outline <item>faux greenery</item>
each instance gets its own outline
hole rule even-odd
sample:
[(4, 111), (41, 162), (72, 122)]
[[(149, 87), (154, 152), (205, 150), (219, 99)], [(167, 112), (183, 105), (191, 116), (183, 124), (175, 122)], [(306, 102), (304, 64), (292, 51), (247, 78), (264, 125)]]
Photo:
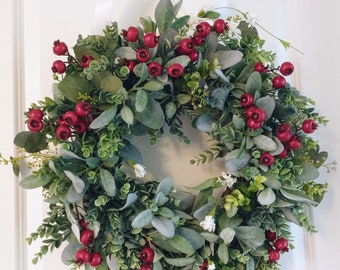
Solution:
[[(67, 242), (62, 257), (63, 262), (73, 269), (80, 267), (103, 269), (210, 269), (230, 270), (235, 269), (279, 269), (278, 256), (294, 247), (289, 225), (293, 222), (309, 231), (315, 231), (306, 209), (320, 203), (328, 186), (318, 182), (319, 170), (327, 159), (327, 153), (319, 149), (318, 143), (311, 135), (320, 124), (326, 124), (326, 120), (315, 111), (313, 101), (304, 96), (283, 78), (294, 71), (289, 62), (278, 66), (275, 61), (275, 54), (262, 48), (264, 41), (260, 38), (248, 12), (221, 20), (215, 11), (201, 11), (194, 23), (188, 15), (177, 17), (181, 2), (174, 4), (169, 0), (160, 0), (155, 11), (155, 19), (141, 18), (139, 27), (120, 31), (116, 22), (106, 26), (102, 35), (80, 36), (71, 53), (63, 42), (54, 42), (55, 53), (62, 58), (53, 64), (55, 83), (53, 96), (32, 104), (27, 113), (28, 130), (17, 134), (13, 142), (22, 149), (21, 155), (10, 160), (18, 176), (24, 159), (32, 173), (21, 180), (20, 186), (27, 189), (42, 188), (44, 200), (49, 204), (49, 212), (39, 228), (27, 238), (29, 244), (41, 237), (43, 245), (33, 260), (34, 264), (45, 254)], [(198, 132), (207, 132), (213, 143), (211, 148), (192, 156), (192, 167), (219, 159), (225, 160), (225, 171), (191, 188), (174, 187), (170, 176), (152, 181), (144, 180), (147, 170), (134, 139), (138, 136), (149, 136), (151, 144), (156, 145), (167, 124), (170, 132), (179, 138), (178, 144), (191, 143), (182, 129), (184, 118), (189, 118)], [(84, 230), (88, 233), (87, 238), (82, 238)], [(144, 39), (150, 33), (151, 40)], [(290, 70), (281, 70), (288, 65)], [(74, 111), (77, 116), (73, 124)]]

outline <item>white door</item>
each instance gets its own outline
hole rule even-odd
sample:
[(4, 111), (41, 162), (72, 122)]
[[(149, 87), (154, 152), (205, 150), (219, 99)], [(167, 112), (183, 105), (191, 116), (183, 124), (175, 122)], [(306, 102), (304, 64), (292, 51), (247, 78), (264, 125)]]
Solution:
[[(52, 2), (43, 0), (0, 1), (0, 24), (2, 61), (0, 76), (2, 82), (0, 104), (0, 109), (2, 117), (0, 153), (11, 156), (15, 151), (11, 143), (15, 132), (24, 128), (21, 115), (31, 102), (50, 95), (52, 81), (50, 69), (55, 57), (52, 53), (53, 40), (60, 39), (69, 44), (74, 44), (79, 34), (85, 35), (97, 32), (107, 21), (108, 15), (118, 22), (121, 28), (136, 24), (139, 16), (152, 15), (153, 8), (157, 4), (157, 0), (139, 1), (115, 1), (113, 10), (110, 1), (78, 0), (61, 0)], [(271, 1), (267, 0), (258, 1), (238, 0), (230, 1), (224, 0), (184, 0), (183, 12), (195, 15), (201, 7), (220, 7), (219, 11), (226, 12), (222, 7), (235, 7), (242, 11), (256, 14), (260, 25), (270, 32), (287, 41), (302, 51), (304, 55), (294, 50), (286, 50), (269, 34), (264, 31), (259, 33), (267, 41), (267, 48), (277, 52), (279, 60), (287, 60), (294, 61), (297, 71), (293, 81), (304, 93), (317, 101), (317, 110), (331, 121), (327, 128), (319, 128), (321, 146), (330, 153), (329, 161), (340, 160), (339, 141), (340, 129), (336, 118), (339, 114), (337, 110), (340, 100), (337, 94), (340, 83), (339, 69), (337, 65), (340, 60), (340, 55), (337, 51), (340, 46), (338, 39), (340, 32), (336, 27), (337, 11), (340, 4), (311, 0), (296, 1), (292, 0)], [(0, 250), (0, 257), (2, 262), (6, 261), (6, 269), (25, 270), (60, 270), (69, 268), (61, 264), (59, 251), (48, 255), (37, 265), (33, 266), (29, 261), (38, 250), (39, 243), (29, 247), (25, 243), (24, 238), (39, 226), (46, 210), (41, 198), (39, 190), (25, 192), (19, 189), (9, 167), (0, 166), (1, 174), (0, 205), (3, 216), (0, 227), (4, 238)], [(282, 270), (333, 269), (337, 266), (337, 248), (340, 241), (340, 234), (336, 231), (340, 224), (340, 219), (336, 207), (340, 200), (336, 193), (340, 186), (337, 180), (338, 173), (335, 171), (323, 177), (329, 184), (329, 190), (324, 201), (313, 213), (316, 227), (319, 232), (312, 236), (306, 235), (296, 227), (296, 250), (290, 252), (282, 261)], [(199, 171), (185, 168), (187, 174), (210, 174), (205, 170)], [(184, 150), (184, 155), (190, 156), (197, 145)], [(165, 147), (160, 151), (172, 157), (171, 149)], [(97, 9), (99, 4), (108, 4), (107, 8), (101, 11)], [(184, 171), (172, 167), (171, 171)]]

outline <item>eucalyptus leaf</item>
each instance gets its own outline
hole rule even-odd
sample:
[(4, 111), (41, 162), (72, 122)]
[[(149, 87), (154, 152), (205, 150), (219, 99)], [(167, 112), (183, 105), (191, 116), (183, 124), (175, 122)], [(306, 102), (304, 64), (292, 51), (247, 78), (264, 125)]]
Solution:
[(229, 259), (229, 254), (228, 247), (227, 245), (222, 243), (222, 244), (219, 245), (218, 248), (217, 252), (218, 256), (223, 263), (224, 264), (226, 265), (228, 263)]
[(65, 196), (65, 200), (69, 203), (76, 203), (80, 201), (83, 197), (83, 194), (76, 191), (74, 186), (72, 185), (67, 192)]
[(316, 202), (309, 198), (306, 194), (301, 191), (297, 190), (289, 190), (289, 191), (285, 189), (281, 188), (280, 191), (283, 196), (288, 199), (292, 201), (304, 203), (309, 204), (317, 204)]
[(170, 239), (167, 239), (168, 244), (174, 248), (178, 250), (179, 253), (181, 253), (189, 255), (189, 256), (196, 252), (195, 251), (195, 250), (189, 241), (184, 237), (179, 235), (176, 235)]
[(265, 135), (261, 134), (253, 138), (253, 140), (256, 146), (262, 150), (267, 151), (275, 151), (278, 147), (274, 140)]
[(136, 51), (131, 47), (120, 47), (115, 50), (115, 54), (121, 59), (132, 60), (136, 60)]
[(103, 91), (108, 92), (117, 93), (118, 90), (123, 87), (123, 83), (122, 82), (117, 76), (114, 76), (112, 74), (105, 76), (101, 81), (100, 86)]
[(168, 196), (173, 187), (173, 182), (171, 178), (167, 177), (163, 179), (162, 179), (158, 185), (155, 194), (157, 195), (158, 193), (162, 193), (164, 196)]
[(170, 65), (178, 63), (179, 64), (184, 68), (190, 63), (190, 57), (186, 55), (182, 55), (178, 56), (174, 58), (173, 58), (166, 63), (165, 67), (169, 67)]
[(110, 196), (114, 197), (116, 193), (116, 185), (115, 180), (113, 176), (109, 170), (103, 168), (99, 168), (99, 177), (100, 183), (105, 192)]
[(169, 264), (178, 267), (185, 267), (194, 264), (196, 262), (196, 258), (192, 257), (183, 257), (173, 258), (164, 257), (165, 261)]
[(272, 189), (273, 188), (267, 187), (259, 193), (257, 198), (258, 202), (262, 205), (270, 205), (275, 202), (276, 196)]
[(130, 206), (135, 203), (138, 198), (139, 197), (135, 194), (137, 193), (129, 193), (128, 195), (125, 203), (124, 206), (123, 206), (119, 209), (117, 210), (121, 210), (120, 211), (125, 209), (129, 207)]
[(165, 196), (162, 192), (158, 192), (160, 193), (157, 193), (154, 200), (156, 205), (159, 206), (161, 206), (168, 202), (169, 198)]
[(84, 160), (84, 159), (80, 157), (73, 152), (65, 149), (66, 148), (60, 147), (58, 150), (58, 151), (60, 155), (63, 159), (71, 159)]
[(209, 114), (201, 114), (194, 122), (195, 127), (204, 132), (209, 132), (213, 130), (212, 126), (216, 121), (216, 119), (212, 116)]
[(234, 229), (229, 227), (224, 228), (222, 231), (221, 231), (219, 235), (226, 245), (230, 244), (233, 240), (235, 236), (236, 233)]
[(32, 174), (24, 178), (20, 181), (20, 185), (22, 188), (29, 189), (33, 189), (41, 187), (49, 183), (51, 181), (46, 181), (46, 179), (39, 177), (36, 175)]
[(143, 112), (136, 112), (134, 117), (144, 125), (150, 128), (155, 130), (159, 129), (164, 126), (165, 121), (165, 117), (162, 109), (159, 103), (152, 98), (148, 98), (147, 106)]
[(91, 82), (86, 79), (86, 78), (82, 77), (77, 73), (72, 73), (72, 74), (65, 76), (62, 81), (58, 84), (58, 89), (62, 92), (65, 97), (72, 101), (76, 103), (79, 101), (78, 98), (80, 93), (88, 93), (92, 88)]
[(176, 113), (177, 111), (177, 107), (175, 103), (171, 101), (172, 102), (168, 102), (165, 107), (165, 114), (167, 119), (171, 119)]
[(161, 33), (166, 29), (170, 27), (176, 16), (175, 10), (171, 0), (160, 0), (157, 5), (154, 13), (155, 21), (160, 33)]
[(62, 262), (66, 265), (70, 265), (73, 263), (74, 259), (74, 254), (81, 248), (81, 244), (76, 242), (69, 242), (65, 247), (62, 252), (61, 257)]
[(179, 94), (175, 97), (177, 97), (177, 101), (178, 101), (180, 105), (183, 105), (191, 101), (191, 96), (187, 94)]
[(143, 90), (142, 89), (138, 89), (136, 94), (135, 107), (135, 108), (137, 112), (143, 112), (146, 108), (148, 101), (148, 97), (147, 93)]
[(248, 78), (246, 83), (246, 87), (245, 89), (246, 93), (249, 93), (255, 95), (256, 92), (260, 92), (262, 87), (262, 80), (261, 76), (259, 72), (253, 71)]
[(218, 60), (218, 64), (222, 70), (226, 69), (236, 64), (242, 59), (243, 55), (243, 53), (239, 51), (235, 50), (220, 50), (213, 53), (212, 58)]
[(271, 97), (267, 95), (267, 96), (262, 97), (257, 99), (255, 102), (255, 104), (256, 106), (264, 111), (266, 115), (266, 118), (264, 119), (268, 120), (271, 117), (276, 105), (274, 98)]
[(121, 109), (120, 114), (122, 118), (128, 125), (132, 125), (134, 122), (134, 115), (132, 110), (127, 105), (123, 105), (123, 107)]
[(117, 107), (118, 106), (114, 105), (100, 114), (99, 116), (92, 121), (89, 127), (89, 128), (94, 129), (98, 129), (104, 127), (110, 123), (115, 117), (117, 112)]
[(318, 178), (320, 174), (317, 168), (311, 164), (307, 163), (303, 163), (302, 166), (302, 173), (295, 176), (295, 179), (300, 182), (306, 183), (314, 180)]
[(154, 216), (151, 209), (146, 209), (138, 214), (133, 220), (131, 224), (132, 227), (135, 228), (142, 228), (148, 225), (154, 217)]
[(168, 238), (173, 238), (175, 234), (175, 227), (172, 221), (166, 218), (160, 217), (155, 217), (155, 216), (151, 219), (151, 223), (157, 231), (165, 237)]
[(250, 155), (247, 151), (243, 151), (240, 155), (240, 150), (238, 149), (236, 149), (227, 154), (225, 158), (226, 160), (225, 165), (226, 167), (232, 175), (236, 176), (240, 176), (240, 170), (244, 168), (248, 163), (251, 157)]
[(181, 227), (176, 230), (176, 234), (186, 239), (195, 250), (199, 249), (202, 247), (203, 247), (205, 241), (202, 235), (196, 231), (190, 228), (182, 227)]
[(143, 85), (143, 89), (145, 90), (152, 91), (159, 91), (163, 89), (164, 88), (163, 84), (157, 81), (153, 80), (152, 81), (148, 81), (147, 83)]
[(244, 244), (250, 248), (254, 249), (259, 247), (264, 244), (265, 238), (265, 234), (264, 230), (258, 227), (254, 226), (240, 226), (235, 229), (236, 233), (236, 238)]
[(48, 145), (45, 134), (38, 132), (40, 133), (35, 133), (28, 131), (23, 131), (18, 133), (17, 133), (14, 139), (14, 144), (19, 147), (24, 148), (26, 152), (31, 153), (35, 153), (40, 151), (46, 149)]
[(65, 175), (71, 180), (74, 187), (76, 191), (76, 192), (81, 193), (84, 191), (85, 187), (85, 185), (84, 180), (83, 180), (79, 177), (71, 172), (72, 171), (64, 170)]

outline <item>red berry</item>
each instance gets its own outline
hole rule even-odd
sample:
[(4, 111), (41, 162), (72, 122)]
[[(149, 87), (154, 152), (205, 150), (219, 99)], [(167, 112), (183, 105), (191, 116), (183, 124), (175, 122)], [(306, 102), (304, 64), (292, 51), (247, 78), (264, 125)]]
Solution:
[(290, 149), (295, 150), (299, 149), (302, 146), (301, 139), (299, 136), (295, 135), (293, 135), (288, 142), (288, 145)]
[(88, 124), (83, 120), (79, 120), (74, 126), (74, 128), (78, 134), (82, 134), (85, 133), (88, 128)]
[(281, 74), (285, 76), (288, 76), (292, 74), (294, 70), (294, 65), (290, 62), (285, 62), (281, 64), (280, 70)]
[(304, 132), (308, 134), (313, 133), (318, 127), (318, 126), (313, 119), (306, 119), (308, 120), (304, 120), (301, 127), (303, 131)]
[(29, 119), (27, 124), (28, 128), (31, 132), (40, 132), (43, 128), (43, 122), (41, 120), (37, 119), (32, 118), (34, 119)]
[(255, 63), (254, 70), (261, 73), (262, 72), (266, 72), (266, 69), (263, 63), (262, 62), (258, 62), (256, 65)]
[(89, 229), (84, 229), (86, 230), (82, 230), (80, 234), (80, 242), (84, 245), (86, 246), (92, 243), (94, 239), (94, 233), (93, 231)]
[(101, 264), (103, 259), (101, 254), (97, 252), (93, 252), (91, 255), (91, 257), (89, 263), (92, 267), (96, 267), (100, 265)]
[(262, 126), (262, 122), (257, 122), (253, 120), (250, 118), (248, 119), (247, 120), (247, 125), (250, 129), (255, 130), (261, 127)]
[(62, 55), (66, 55), (68, 51), (68, 47), (67, 46), (64, 42), (59, 42), (61, 41), (57, 40), (55, 42), (54, 40), (53, 46), (54, 44), (53, 49), (53, 53), (59, 56)]
[(78, 222), (82, 230), (86, 229), (88, 225), (88, 224), (85, 220), (84, 218), (83, 218), (78, 221)]
[(80, 60), (80, 63), (83, 68), (89, 67), (90, 64), (93, 59), (93, 57), (89, 55), (83, 55)]
[(90, 260), (91, 256), (90, 252), (85, 249), (80, 249), (80, 251), (79, 249), (75, 255), (76, 260), (76, 264), (80, 265), (88, 263)]
[(270, 250), (268, 251), (269, 257), (269, 261), (272, 262), (276, 262), (280, 259), (280, 255), (279, 251), (275, 250)]
[(180, 77), (183, 73), (184, 69), (182, 65), (178, 63), (173, 63), (175, 64), (172, 64), (168, 67), (167, 72), (170, 77), (174, 77), (175, 78)]
[(144, 45), (149, 48), (155, 48), (159, 41), (159, 36), (155, 36), (157, 35), (153, 32), (149, 32), (145, 34), (143, 39), (144, 41)]
[(276, 130), (276, 137), (282, 142), (286, 142), (290, 139), (292, 135), (290, 125), (285, 123), (280, 125), (279, 125)]
[(61, 140), (66, 140), (71, 136), (71, 132), (70, 128), (66, 125), (61, 125), (57, 127), (56, 132), (56, 137)]
[(202, 265), (199, 266), (199, 270), (207, 270), (209, 265), (208, 266), (208, 262), (206, 261), (204, 261)]
[(277, 89), (282, 88), (284, 87), (286, 83), (286, 79), (282, 76), (280, 75), (275, 76), (272, 80), (272, 82), (273, 88)]
[(143, 48), (141, 48), (137, 50), (136, 54), (136, 58), (138, 61), (139, 62), (144, 63), (142, 62), (146, 62), (150, 60), (150, 53), (147, 49)]
[(274, 242), (276, 239), (277, 238), (276, 233), (269, 230), (268, 229), (265, 233), (266, 239), (269, 241)]
[(152, 270), (152, 266), (149, 264), (142, 264), (140, 268), (138, 269), (141, 270)]
[(260, 163), (266, 166), (269, 166), (273, 164), (275, 160), (275, 159), (270, 153), (266, 152), (265, 152), (261, 154), (260, 159)]
[(152, 76), (156, 77), (162, 74), (162, 65), (160, 63), (156, 62), (152, 62), (148, 64), (148, 72), (150, 76)]
[(39, 109), (30, 109), (28, 113), (28, 118), (31, 119), (42, 120), (44, 115), (43, 112)]
[(265, 120), (266, 116), (265, 111), (264, 111), (261, 109), (257, 107), (256, 107), (252, 109), (250, 114), (249, 118), (256, 122), (261, 123)]
[(183, 54), (187, 54), (191, 52), (195, 49), (194, 44), (194, 43), (191, 38), (183, 38), (180, 42), (179, 47), (179, 51), (183, 53)]
[(211, 27), (209, 23), (207, 22), (200, 22), (196, 27), (197, 32), (199, 32), (203, 37), (207, 37), (210, 33), (211, 31)]
[(68, 111), (63, 115), (63, 119), (66, 125), (71, 126), (75, 125), (79, 120), (79, 118), (77, 114), (73, 111)]
[(131, 42), (135, 42), (137, 41), (139, 36), (139, 32), (138, 28), (131, 26), (130, 26), (127, 31), (123, 31), (123, 35), (127, 41)]
[(277, 250), (282, 251), (288, 248), (288, 241), (284, 238), (280, 238), (276, 240), (274, 244), (274, 246), (276, 249)]
[(224, 20), (222, 19), (218, 19), (214, 21), (213, 28), (216, 33), (223, 33), (226, 28), (226, 24)]
[(199, 59), (199, 52), (197, 50), (193, 50), (193, 51), (186, 55), (188, 55), (190, 59), (190, 61), (194, 63), (195, 62)]
[(87, 102), (79, 102), (75, 105), (75, 109), (74, 110), (77, 115), (81, 117), (85, 117), (89, 115), (91, 111), (91, 105)]
[(201, 33), (197, 32), (195, 32), (192, 38), (192, 40), (195, 46), (201, 46), (204, 42), (205, 38), (203, 37)]
[(51, 67), (53, 73), (63, 74), (66, 70), (66, 65), (63, 61), (59, 60), (57, 60), (53, 62), (52, 67), (52, 69)]
[(253, 104), (254, 100), (254, 99), (253, 95), (248, 93), (243, 93), (245, 94), (242, 94), (240, 98), (240, 102), (241, 106), (246, 107), (248, 107)]
[(135, 61), (131, 60), (124, 60), (123, 66), (124, 65), (128, 67), (130, 72), (132, 72), (134, 68), (136, 65)]
[(141, 250), (140, 254), (140, 258), (143, 263), (147, 263), (149, 264), (153, 262), (155, 254), (153, 249), (150, 247), (145, 247)]
[(278, 157), (282, 159), (282, 158), (286, 158), (289, 152), (288, 149), (284, 148), (284, 149), (279, 155), (278, 153)]

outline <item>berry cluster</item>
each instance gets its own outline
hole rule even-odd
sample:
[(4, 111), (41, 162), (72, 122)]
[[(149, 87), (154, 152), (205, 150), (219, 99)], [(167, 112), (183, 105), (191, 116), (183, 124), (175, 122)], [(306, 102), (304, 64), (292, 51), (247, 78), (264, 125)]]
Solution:
[[(138, 42), (142, 45), (136, 52), (136, 60), (124, 60), (123, 64), (129, 68), (130, 72), (133, 70), (137, 63), (147, 63), (149, 76), (156, 77), (162, 74), (164, 67), (157, 61), (151, 61), (151, 53), (149, 49), (155, 48), (160, 41), (160, 37), (153, 32), (148, 32), (144, 34), (142, 38), (140, 38), (140, 33), (138, 28), (131, 26), (126, 30), (122, 30), (122, 35), (127, 42)], [(207, 22), (201, 22), (196, 26), (196, 30), (192, 37), (184, 37), (174, 45), (176, 54), (179, 55), (187, 55), (193, 63), (197, 62), (199, 55), (199, 47), (203, 45), (206, 37), (213, 31), (219, 34), (223, 33), (227, 28), (226, 22), (222, 19), (215, 20), (213, 25), (211, 25)], [(166, 71), (169, 76), (175, 78), (179, 77), (183, 74), (184, 70), (183, 66), (178, 63), (173, 63), (166, 67)]]
[(270, 231), (266, 231), (266, 239), (268, 243), (268, 253), (269, 257), (268, 258), (269, 262), (273, 263), (277, 262), (280, 258), (280, 254), (284, 252), (288, 252), (289, 250), (289, 244), (288, 242), (284, 237), (278, 238), (275, 232)]
[(99, 252), (93, 251), (90, 250), (91, 244), (92, 244), (95, 237), (94, 233), (95, 232), (90, 229), (88, 229), (88, 225), (83, 218), (79, 222), (79, 224), (81, 228), (80, 239), (79, 238), (80, 243), (84, 245), (84, 247), (78, 250), (75, 255), (76, 262), (79, 266), (84, 264), (88, 264), (93, 267), (97, 267), (101, 264), (103, 259), (101, 254)]
[(154, 250), (150, 247), (148, 246), (144, 246), (140, 253), (140, 259), (142, 263), (140, 270), (152, 270), (152, 266), (155, 255), (155, 254)]
[(31, 108), (28, 113), (28, 119), (27, 123), (28, 129), (32, 132), (39, 132), (43, 129), (44, 125), (43, 121), (44, 113), (39, 109), (35, 109)]

